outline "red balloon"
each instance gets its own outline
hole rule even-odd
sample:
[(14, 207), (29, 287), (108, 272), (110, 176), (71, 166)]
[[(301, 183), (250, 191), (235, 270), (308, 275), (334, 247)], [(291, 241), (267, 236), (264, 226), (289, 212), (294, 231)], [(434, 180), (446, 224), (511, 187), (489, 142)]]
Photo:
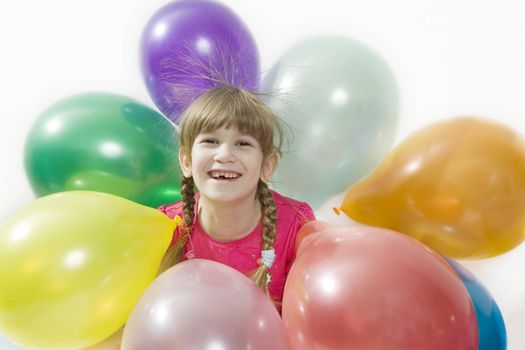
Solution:
[(307, 223), (301, 227), (297, 234), (296, 238), (295, 251), (298, 252), (301, 245), (304, 239), (312, 234), (312, 233), (319, 232), (325, 229), (334, 227), (336, 226), (326, 221), (320, 220), (312, 220)]
[(329, 228), (310, 236), (307, 244), (302, 246), (288, 277), (284, 293), (283, 306), (283, 317), (287, 341), (290, 349), (314, 349), (421, 350), (476, 350), (478, 346), (478, 330), (475, 312), (468, 293), (457, 275), (443, 258), (413, 238), (383, 229), (368, 227)]

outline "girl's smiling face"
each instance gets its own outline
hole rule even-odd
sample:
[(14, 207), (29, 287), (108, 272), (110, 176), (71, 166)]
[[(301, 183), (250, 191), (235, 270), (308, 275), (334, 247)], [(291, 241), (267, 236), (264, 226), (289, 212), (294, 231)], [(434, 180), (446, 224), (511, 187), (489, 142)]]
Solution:
[(268, 181), (275, 168), (276, 163), (271, 156), (265, 161), (262, 149), (258, 141), (252, 136), (241, 132), (235, 128), (220, 127), (214, 131), (198, 134), (192, 146), (190, 158), (179, 151), (179, 160), (185, 177), (192, 176), (201, 196), (205, 197), (211, 200), (223, 202), (254, 199), (257, 189), (258, 180)]

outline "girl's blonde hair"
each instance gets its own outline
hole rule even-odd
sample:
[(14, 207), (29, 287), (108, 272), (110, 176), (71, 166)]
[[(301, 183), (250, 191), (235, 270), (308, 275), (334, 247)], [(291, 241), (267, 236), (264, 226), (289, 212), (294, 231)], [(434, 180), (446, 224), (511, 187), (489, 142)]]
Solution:
[[(275, 115), (269, 107), (260, 100), (258, 96), (243, 89), (230, 87), (222, 87), (207, 91), (195, 100), (184, 113), (180, 127), (180, 148), (182, 153), (191, 159), (191, 149), (196, 138), (199, 134), (213, 131), (221, 127), (234, 128), (255, 138), (260, 144), (264, 159), (271, 156), (281, 156), (281, 146), (286, 135), (284, 123)], [(184, 247), (189, 238), (194, 218), (194, 185), (193, 178), (183, 177), (181, 190), (182, 194), (184, 221), (177, 242), (167, 254), (164, 260), (165, 266), (161, 267), (161, 271), (178, 262), (182, 259)], [(268, 250), (273, 249), (276, 233), (276, 226), (277, 216), (275, 202), (267, 184), (259, 179), (256, 198), (261, 204), (263, 226), (262, 243), (262, 250)], [(268, 294), (269, 277), (268, 267), (261, 262), (259, 267), (252, 276), (252, 280)]]

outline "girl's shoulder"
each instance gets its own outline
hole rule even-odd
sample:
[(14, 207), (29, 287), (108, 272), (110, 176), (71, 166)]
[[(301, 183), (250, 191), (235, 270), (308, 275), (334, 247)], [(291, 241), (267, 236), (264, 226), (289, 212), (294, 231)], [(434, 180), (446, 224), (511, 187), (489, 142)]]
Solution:
[(308, 203), (299, 201), (282, 195), (275, 191), (271, 190), (277, 209), (278, 217), (283, 218), (298, 219), (302, 221), (304, 220), (307, 221), (315, 220), (315, 216), (312, 209)]
[[(165, 214), (169, 217), (173, 219), (176, 215), (183, 216), (183, 204), (182, 200), (177, 202), (176, 202), (159, 206), (157, 209)], [(199, 197), (198, 193), (194, 196), (195, 200), (195, 204), (197, 204)], [(197, 205), (195, 205), (195, 208), (197, 208)]]
[(164, 205), (158, 207), (158, 210), (162, 212), (172, 219), (177, 215), (181, 215), (183, 211), (183, 205), (182, 201)]

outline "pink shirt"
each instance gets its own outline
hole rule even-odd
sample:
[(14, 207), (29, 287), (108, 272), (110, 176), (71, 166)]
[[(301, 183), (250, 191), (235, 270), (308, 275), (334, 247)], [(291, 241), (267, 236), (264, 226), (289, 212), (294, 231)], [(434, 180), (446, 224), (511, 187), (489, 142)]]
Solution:
[[(257, 260), (261, 257), (262, 241), (262, 225), (260, 221), (253, 231), (246, 236), (238, 240), (226, 242), (217, 241), (208, 235), (199, 224), (197, 217), (198, 195), (196, 195), (195, 216), (190, 238), (185, 247), (186, 258), (200, 258), (212, 260), (225, 264), (247, 275), (255, 271), (258, 267)], [(307, 222), (316, 219), (309, 205), (283, 196), (274, 191), (272, 191), (277, 210), (277, 216), (276, 237), (274, 245), (276, 257), (274, 263), (270, 269), (271, 281), (269, 285), (269, 291), (272, 298), (281, 303), (286, 277), (295, 258), (295, 241), (298, 230)], [(171, 218), (177, 215), (183, 217), (182, 208), (182, 201), (162, 206), (158, 209)], [(173, 235), (172, 246), (175, 242), (179, 233), (177, 228)]]

